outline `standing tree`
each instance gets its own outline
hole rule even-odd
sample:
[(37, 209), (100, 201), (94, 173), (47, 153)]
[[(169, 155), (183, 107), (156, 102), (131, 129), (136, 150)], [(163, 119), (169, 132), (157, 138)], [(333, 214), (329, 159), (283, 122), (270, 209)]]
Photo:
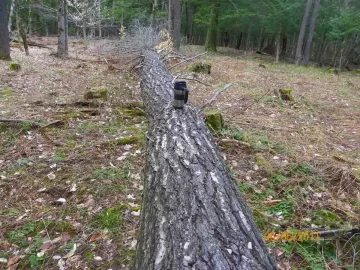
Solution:
[(62, 57), (68, 54), (68, 47), (67, 18), (67, 5), (66, 0), (58, 0), (58, 42), (57, 55), (61, 57)]
[(0, 59), (6, 60), (10, 60), (10, 52), (9, 35), (7, 17), (7, 11), (5, 5), (5, 0), (0, 0)]
[(210, 18), (210, 22), (208, 27), (206, 41), (205, 45), (205, 49), (212, 52), (216, 52), (217, 51), (216, 46), (217, 37), (218, 19), (219, 3), (215, 0), (216, 1), (212, 1)]
[(315, 0), (314, 8), (313, 11), (310, 23), (308, 37), (306, 44), (304, 53), (303, 64), (308, 64), (310, 60), (312, 44), (314, 34), (316, 23), (317, 18), (318, 16), (320, 4), (320, 0)]
[(180, 47), (180, 42), (181, 16), (181, 11), (180, 0), (169, 0), (169, 17), (168, 21), (169, 25), (169, 30), (174, 46), (174, 48), (178, 50)]
[(305, 9), (304, 15), (303, 17), (299, 35), (297, 44), (295, 60), (295, 64), (298, 65), (299, 65), (302, 59), (303, 55), (303, 43), (306, 30), (306, 28), (311, 7), (313, 0), (307, 0), (307, 3)]

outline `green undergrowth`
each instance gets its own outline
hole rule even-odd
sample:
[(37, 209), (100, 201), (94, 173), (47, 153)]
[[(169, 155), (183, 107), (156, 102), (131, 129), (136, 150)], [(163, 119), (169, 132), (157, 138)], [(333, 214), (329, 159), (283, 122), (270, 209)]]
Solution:
[(287, 154), (288, 150), (286, 146), (280, 143), (271, 140), (266, 134), (262, 134), (257, 132), (244, 130), (234, 129), (223, 129), (217, 133), (218, 136), (223, 137), (229, 137), (238, 141), (249, 143), (252, 149), (256, 152), (262, 152), (267, 151), (272, 154)]
[[(325, 206), (321, 201), (332, 196), (324, 192), (330, 189), (331, 185), (323, 177), (319, 170), (311, 164), (297, 162), (290, 149), (286, 145), (267, 135), (266, 131), (262, 132), (242, 129), (228, 129), (220, 130), (216, 135), (219, 139), (219, 143), (225, 153), (231, 154), (234, 149), (239, 148), (247, 151), (241, 152), (245, 155), (243, 163), (247, 163), (253, 175), (249, 181), (244, 178), (238, 179), (238, 186), (251, 208), (256, 223), (262, 232), (307, 231), (312, 232), (337, 229), (349, 229), (357, 226), (355, 219), (331, 207), (331, 203)], [(340, 241), (336, 237), (330, 238), (321, 238), (317, 242), (313, 239), (302, 242), (296, 241), (267, 241), (268, 246), (284, 252), (285, 260), (291, 261), (293, 269), (327, 269), (326, 264), (335, 264), (342, 267), (348, 263), (351, 256), (345, 255), (345, 251), (349, 253), (350, 245)], [(222, 144), (222, 139), (230, 139), (235, 143)], [(235, 176), (240, 177), (238, 171), (232, 167)], [(313, 202), (317, 195), (322, 199), (316, 199), (317, 203)], [(236, 141), (243, 142), (236, 145)], [(255, 172), (253, 166), (257, 167)]]

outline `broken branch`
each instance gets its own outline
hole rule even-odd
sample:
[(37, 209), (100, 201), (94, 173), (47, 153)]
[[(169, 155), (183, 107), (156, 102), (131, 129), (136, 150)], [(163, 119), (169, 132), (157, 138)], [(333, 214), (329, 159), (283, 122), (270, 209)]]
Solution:
[(233, 84), (234, 83), (230, 83), (230, 84), (225, 85), (225, 87), (219, 90), (214, 94), (212, 98), (203, 105), (200, 110), (201, 111), (206, 107), (210, 105), (215, 101), (219, 94), (220, 94), (230, 88)]
[(206, 54), (208, 51), (205, 52), (197, 55), (196, 55), (190, 58), (188, 58), (176, 64), (175, 64), (167, 69), (169, 69), (169, 70), (179, 65), (192, 60)]

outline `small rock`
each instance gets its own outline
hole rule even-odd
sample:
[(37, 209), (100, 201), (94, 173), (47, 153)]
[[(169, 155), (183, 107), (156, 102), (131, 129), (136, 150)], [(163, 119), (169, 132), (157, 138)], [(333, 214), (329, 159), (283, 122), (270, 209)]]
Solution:
[(103, 260), (102, 257), (98, 256), (96, 256), (95, 255), (94, 260), (98, 261), (102, 261)]

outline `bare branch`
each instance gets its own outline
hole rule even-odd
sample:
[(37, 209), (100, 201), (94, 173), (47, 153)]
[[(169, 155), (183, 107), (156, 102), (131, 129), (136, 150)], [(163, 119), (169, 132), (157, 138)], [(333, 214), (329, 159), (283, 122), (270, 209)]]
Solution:
[(203, 105), (200, 110), (201, 111), (206, 107), (210, 105), (215, 101), (218, 96), (218, 95), (227, 90), (234, 84), (232, 83), (225, 85), (225, 87), (219, 90), (214, 94), (212, 98)]
[(209, 52), (207, 50), (206, 52), (196, 55), (190, 58), (184, 60), (168, 68), (169, 70), (177, 66), (186, 62), (188, 62), (194, 59), (206, 54), (207, 53)]
[(181, 77), (179, 77), (179, 79), (188, 80), (192, 80), (205, 85), (211, 87), (211, 85), (204, 82), (195, 78)]

